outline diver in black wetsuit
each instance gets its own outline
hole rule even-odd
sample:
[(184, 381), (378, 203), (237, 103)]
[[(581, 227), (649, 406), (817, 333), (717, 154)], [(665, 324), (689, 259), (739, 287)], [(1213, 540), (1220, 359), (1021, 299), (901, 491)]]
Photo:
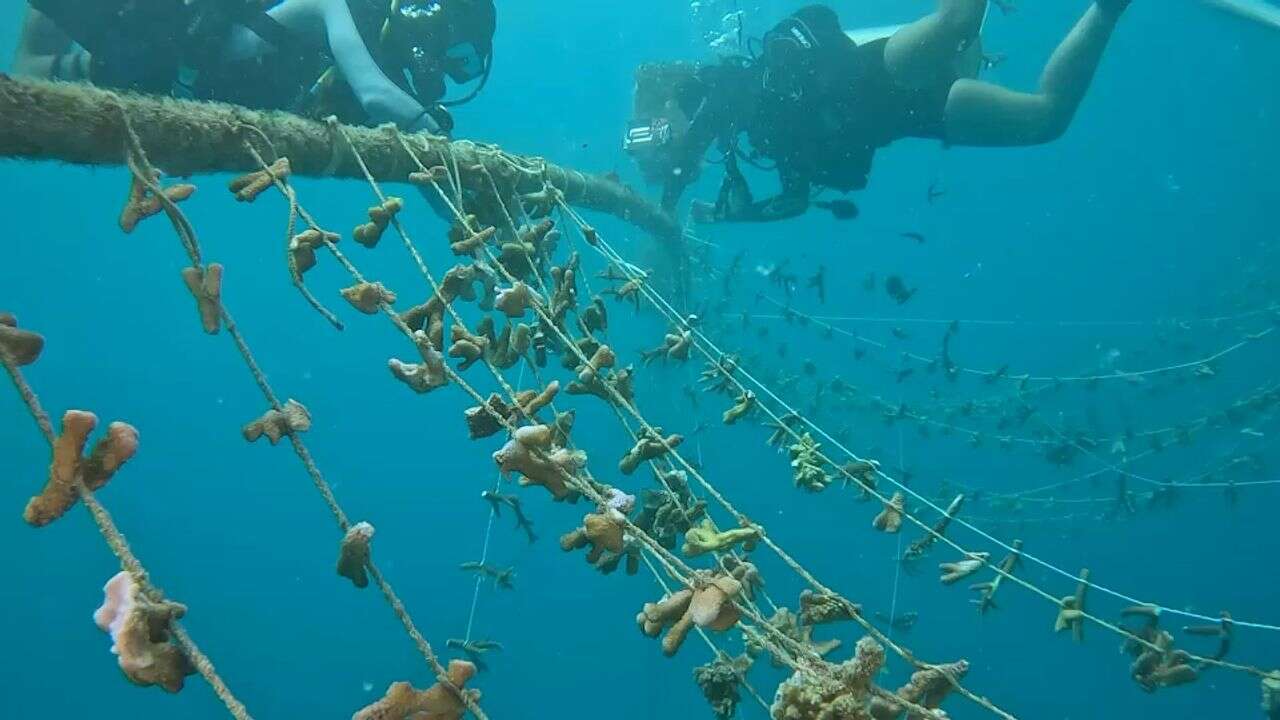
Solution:
[[(334, 114), (347, 123), (393, 122), (404, 130), (448, 132), (454, 123), (446, 107), (469, 101), (482, 89), (491, 72), (496, 13), (493, 0), (31, 0), (15, 65), (17, 73), (190, 98), (225, 101), (262, 109), (283, 109), (320, 118)], [(446, 78), (460, 85), (478, 80), (471, 93), (457, 101), (445, 102)]]
[[(1046, 65), (1037, 93), (1019, 93), (975, 79), (982, 62), (979, 33), (988, 0), (939, 0), (937, 11), (882, 38), (858, 44), (841, 27), (836, 13), (825, 5), (804, 6), (765, 34), (755, 58), (734, 58), (713, 66), (697, 67), (683, 64), (643, 66), (638, 73), (636, 111), (639, 120), (633, 124), (625, 143), (649, 181), (663, 183), (663, 207), (673, 211), (684, 189), (697, 178), (707, 148), (716, 143), (726, 171), (716, 203), (694, 202), (692, 213), (697, 221), (773, 221), (797, 216), (809, 209), (815, 191), (831, 189), (844, 193), (865, 188), (876, 150), (904, 137), (933, 138), (955, 146), (1022, 146), (1049, 142), (1064, 134), (1088, 88), (1110, 36), (1130, 0), (1095, 0)], [(781, 193), (757, 202), (737, 165), (742, 162), (773, 164), (780, 176)], [(845, 220), (857, 215), (856, 206), (847, 200), (819, 204)], [(751, 152), (741, 145), (745, 135)]]

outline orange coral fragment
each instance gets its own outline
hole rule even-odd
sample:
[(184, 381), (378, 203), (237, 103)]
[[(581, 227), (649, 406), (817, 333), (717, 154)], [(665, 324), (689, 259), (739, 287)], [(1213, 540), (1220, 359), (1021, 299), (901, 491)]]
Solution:
[(362, 282), (341, 290), (341, 294), (356, 310), (369, 315), (376, 314), (383, 303), (394, 304), (397, 299), (396, 294), (378, 282), (371, 283), (367, 282)]
[(44, 338), (39, 334), (17, 328), (17, 319), (12, 314), (0, 312), (0, 353), (6, 357), (15, 365), (20, 367), (32, 364), (37, 360), (44, 347)]
[(24, 511), (24, 520), (35, 527), (45, 526), (64, 515), (74, 504), (79, 494), (75, 484), (78, 475), (88, 491), (96, 490), (106, 485), (118, 469), (136, 454), (138, 446), (138, 433), (132, 426), (121, 422), (112, 423), (104, 436), (95, 446), (88, 459), (83, 458), (83, 452), (89, 436), (97, 426), (98, 419), (93, 413), (71, 409), (62, 418), (61, 433), (54, 442), (48, 480), (42, 492), (30, 499)]
[(575, 494), (569, 485), (569, 479), (576, 477), (576, 472), (584, 466), (586, 459), (585, 453), (555, 447), (554, 442), (557, 437), (557, 428), (547, 425), (538, 425), (518, 428), (504, 447), (493, 454), (493, 459), (503, 473), (515, 472), (521, 474), (520, 485), (539, 485), (545, 487), (556, 500), (564, 500)]
[(184, 282), (196, 301), (204, 331), (209, 334), (217, 334), (221, 327), (221, 290), (223, 274), (223, 265), (213, 262), (203, 270), (197, 267), (188, 267), (181, 270)]
[(637, 623), (646, 636), (655, 637), (666, 627), (670, 627), (662, 642), (663, 653), (669, 657), (677, 653), (688, 634), (695, 626), (716, 631), (725, 631), (737, 624), (740, 616), (734, 601), (742, 592), (742, 584), (734, 578), (723, 574), (711, 576), (702, 574), (694, 578), (695, 589), (684, 589), (668, 596), (658, 603), (647, 603), (636, 617)]
[(229, 189), (239, 202), (253, 202), (263, 192), (272, 186), (276, 179), (283, 180), (291, 176), (291, 169), (290, 162), (287, 157), (280, 157), (266, 169), (248, 173), (232, 180), (229, 184)]
[[(119, 218), (119, 227), (127, 234), (132, 232), (142, 220), (160, 213), (164, 208), (164, 202), (152, 193), (142, 181), (135, 176), (131, 180), (130, 188), (127, 200)], [(190, 184), (179, 184), (166, 188), (162, 188), (165, 198), (173, 203), (180, 203), (195, 193), (196, 187)], [(160, 174), (156, 173), (152, 180), (158, 180)]]
[(390, 222), (403, 208), (403, 199), (396, 197), (389, 197), (385, 202), (369, 208), (368, 213), (371, 221), (357, 227), (354, 232), (354, 239), (364, 247), (372, 248), (377, 245)]
[[(396, 682), (391, 685), (383, 698), (355, 713), (351, 720), (460, 720), (466, 711), (466, 703), (453, 689), (440, 682), (425, 691), (417, 691), (408, 682)], [(476, 673), (475, 665), (467, 661), (451, 660), (447, 672), (448, 681), (455, 688), (462, 688)], [(479, 701), (480, 695), (478, 690), (461, 690), (471, 702)]]
[(316, 264), (315, 250), (333, 243), (337, 243), (341, 237), (335, 233), (325, 232), (312, 228), (297, 235), (291, 239), (289, 246), (289, 252), (295, 276), (299, 276), (313, 268)]
[(142, 585), (129, 573), (121, 572), (111, 578), (104, 588), (104, 604), (94, 612), (94, 622), (102, 631), (110, 633), (113, 644), (110, 651), (117, 656), (120, 669), (131, 682), (143, 687), (157, 685), (174, 694), (183, 688), (186, 676), (196, 673), (195, 668), (179, 647), (172, 642), (172, 624), (185, 615), (187, 608), (181, 604), (165, 600), (154, 601), (144, 593)]

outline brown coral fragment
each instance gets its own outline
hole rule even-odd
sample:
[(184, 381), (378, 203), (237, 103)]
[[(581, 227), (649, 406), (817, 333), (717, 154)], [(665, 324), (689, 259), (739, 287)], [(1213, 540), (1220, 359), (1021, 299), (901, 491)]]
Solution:
[(817, 625), (850, 620), (861, 613), (861, 608), (834, 594), (821, 593), (806, 589), (801, 592), (799, 599), (800, 611), (799, 618), (801, 623), (807, 625)]
[[(141, 180), (134, 176), (131, 180), (130, 190), (124, 207), (119, 218), (119, 227), (127, 234), (133, 232), (142, 220), (158, 214), (166, 208), (164, 202), (153, 194)], [(196, 186), (189, 184), (179, 184), (166, 188), (162, 188), (165, 198), (174, 204), (182, 202), (192, 196), (196, 190)], [(160, 174), (154, 173), (153, 180), (158, 181)]]
[(290, 261), (294, 276), (297, 278), (311, 269), (316, 265), (315, 251), (319, 249), (339, 242), (340, 238), (339, 234), (322, 231), (311, 227), (291, 239), (289, 246)]
[(79, 495), (76, 485), (77, 475), (87, 490), (92, 491), (104, 487), (124, 463), (135, 455), (138, 447), (138, 432), (131, 426), (122, 422), (113, 422), (86, 459), (82, 455), (88, 438), (97, 425), (97, 418), (93, 413), (72, 409), (64, 414), (61, 424), (61, 432), (55, 440), (48, 479), (41, 493), (31, 498), (24, 511), (24, 519), (31, 525), (37, 527), (45, 526), (64, 515), (74, 504)]
[[(391, 684), (383, 698), (355, 713), (351, 720), (461, 720), (467, 709), (467, 702), (477, 702), (481, 696), (478, 690), (461, 689), (476, 673), (476, 666), (470, 662), (459, 660), (451, 660), (446, 674), (449, 685), (439, 682), (425, 691), (415, 690), (408, 682), (396, 682)], [(459, 688), (465, 696), (465, 700), (454, 689)]]
[(903, 514), (905, 506), (905, 498), (901, 492), (896, 492), (884, 506), (883, 510), (873, 521), (873, 527), (877, 530), (891, 534), (899, 532), (903, 521)]
[(355, 228), (353, 235), (356, 242), (371, 249), (377, 246), (390, 222), (403, 208), (403, 200), (398, 197), (388, 197), (382, 204), (368, 208), (368, 215), (371, 221)]
[(1089, 569), (1082, 569), (1075, 594), (1061, 598), (1059, 612), (1055, 620), (1054, 632), (1061, 632), (1070, 628), (1076, 642), (1082, 642), (1083, 638), (1087, 591), (1089, 584)]
[(222, 310), (221, 297), (223, 273), (223, 265), (213, 262), (203, 269), (196, 267), (187, 267), (182, 270), (183, 281), (196, 301), (203, 329), (208, 334), (217, 334), (221, 328), (221, 318)]
[(367, 522), (361, 522), (349, 527), (341, 542), (337, 570), (339, 575), (352, 581), (357, 588), (365, 588), (368, 584), (367, 568), (371, 560), (371, 542), (375, 532), (374, 526)]
[(617, 358), (612, 349), (606, 345), (599, 345), (588, 361), (578, 368), (578, 382), (589, 385), (595, 381), (600, 370), (614, 367)]
[(274, 162), (265, 169), (245, 174), (230, 181), (228, 188), (235, 196), (237, 201), (252, 203), (262, 193), (271, 187), (275, 180), (286, 180), (291, 174), (291, 166), (288, 157), (281, 157)]
[(129, 681), (140, 686), (158, 686), (174, 694), (182, 689), (187, 676), (196, 672), (189, 659), (172, 641), (172, 623), (186, 615), (186, 607), (182, 604), (148, 598), (140, 582), (127, 572), (119, 572), (104, 586), (104, 604), (94, 612), (94, 623), (103, 631), (109, 633), (113, 642), (111, 652), (118, 656), (118, 665)]
[(20, 367), (32, 364), (39, 358), (44, 346), (44, 338), (39, 334), (18, 328), (16, 317), (8, 313), (0, 312), (0, 353), (14, 365)]
[(450, 243), (451, 250), (455, 255), (464, 256), (473, 255), (486, 245), (494, 236), (496, 232), (496, 228), (492, 227), (486, 227), (476, 233), (473, 233)]
[(536, 300), (536, 295), (528, 285), (521, 281), (516, 281), (512, 287), (498, 291), (495, 302), (495, 307), (509, 318), (518, 318), (523, 317)]
[(255, 442), (265, 435), (270, 443), (275, 446), (284, 436), (307, 431), (311, 428), (310, 414), (306, 407), (294, 400), (289, 399), (281, 410), (271, 409), (259, 418), (245, 425), (242, 429), (242, 434), (247, 442)]
[(990, 556), (987, 552), (972, 552), (966, 554), (964, 559), (954, 562), (939, 563), (939, 569), (941, 574), (940, 581), (945, 585), (950, 585), (970, 576), (986, 565)]
[(490, 343), (489, 339), (485, 336), (472, 334), (458, 322), (451, 326), (451, 344), (448, 353), (449, 357), (458, 358), (462, 360), (458, 367), (462, 370), (466, 370), (479, 361), (483, 359)]
[(642, 431), (634, 446), (626, 453), (619, 463), (619, 470), (625, 475), (632, 475), (643, 462), (654, 460), (661, 457), (682, 444), (684, 437), (678, 434), (673, 434), (663, 438), (662, 429), (658, 427)]
[(555, 427), (546, 425), (519, 427), (505, 446), (493, 454), (493, 459), (503, 473), (520, 473), (520, 485), (539, 485), (545, 487), (556, 500), (566, 500), (575, 494), (568, 483), (585, 464), (586, 458), (585, 453), (555, 446), (557, 431)]
[[(953, 663), (929, 666), (913, 673), (907, 684), (903, 686), (892, 696), (885, 694), (879, 695), (872, 700), (870, 707), (871, 717), (877, 720), (896, 720), (905, 710), (909, 710), (912, 706), (929, 710), (936, 710), (947, 696), (955, 687), (957, 682), (967, 674), (969, 665), (967, 661), (961, 660)], [(909, 720), (922, 720), (923, 716), (910, 711), (908, 715)]]
[(343, 298), (357, 310), (362, 313), (369, 315), (376, 314), (384, 303), (389, 305), (395, 303), (397, 298), (396, 294), (385, 287), (379, 282), (362, 282), (340, 291)]
[(797, 671), (789, 678), (779, 685), (771, 710), (771, 717), (777, 720), (870, 720), (873, 716), (869, 709), (875, 690), (872, 681), (884, 665), (885, 655), (883, 647), (872, 638), (864, 637), (856, 644), (854, 657), (846, 662), (826, 668), (821, 672)]

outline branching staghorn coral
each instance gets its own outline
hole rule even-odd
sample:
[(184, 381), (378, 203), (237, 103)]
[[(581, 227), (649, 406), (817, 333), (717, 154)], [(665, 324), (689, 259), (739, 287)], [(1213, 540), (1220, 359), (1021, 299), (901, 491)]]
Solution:
[(1199, 673), (1191, 663), (1192, 657), (1185, 651), (1174, 649), (1174, 636), (1159, 627), (1160, 609), (1154, 606), (1144, 605), (1127, 608), (1120, 613), (1127, 618), (1141, 618), (1145, 624), (1131, 634), (1124, 644), (1123, 649), (1135, 658), (1130, 667), (1131, 676), (1145, 692), (1154, 692), (1158, 689), (1188, 684), (1198, 679)]
[[(127, 234), (132, 232), (142, 220), (158, 214), (165, 209), (164, 202), (153, 194), (147, 185), (135, 176), (131, 181), (129, 193), (119, 219), (119, 227)], [(166, 199), (176, 205), (192, 196), (197, 188), (190, 184), (179, 184), (162, 189)], [(158, 182), (160, 177), (158, 172), (152, 174), (152, 182)]]
[(186, 676), (196, 673), (195, 667), (172, 640), (172, 623), (186, 615), (186, 606), (168, 601), (155, 602), (147, 597), (140, 584), (130, 573), (122, 571), (111, 578), (104, 587), (104, 603), (94, 612), (94, 620), (99, 629), (110, 634), (113, 644), (110, 651), (118, 657), (118, 665), (128, 679), (138, 686), (158, 686), (174, 694), (183, 688)]
[(742, 584), (731, 576), (701, 572), (691, 579), (694, 588), (685, 588), (667, 596), (657, 603), (647, 603), (635, 619), (646, 636), (655, 637), (664, 629), (669, 628), (662, 641), (662, 652), (669, 657), (676, 654), (690, 631), (695, 627), (722, 632), (736, 625), (740, 617), (735, 601), (742, 591)]
[(950, 585), (972, 575), (986, 565), (989, 559), (989, 553), (983, 552), (970, 552), (964, 559), (954, 562), (946, 562), (939, 565), (941, 575), (940, 580), (943, 585)]
[(660, 482), (663, 486), (662, 490), (646, 489), (642, 494), (642, 505), (634, 523), (651, 536), (664, 548), (672, 550), (688, 530), (706, 514), (706, 505), (704, 501), (697, 500), (688, 489), (688, 482), (684, 472), (673, 471), (661, 475)]
[[(879, 694), (872, 701), (870, 710), (874, 720), (897, 720), (905, 710), (909, 720), (922, 720), (923, 716), (914, 708), (921, 708), (932, 711), (937, 709), (949, 693), (956, 687), (956, 683), (966, 675), (969, 669), (968, 661), (962, 660), (953, 663), (931, 666), (914, 672), (908, 682), (892, 695)], [(934, 717), (946, 717), (940, 711)]]
[(1059, 611), (1055, 621), (1054, 632), (1059, 632), (1070, 628), (1076, 642), (1083, 642), (1084, 632), (1084, 616), (1086, 612), (1086, 596), (1089, 585), (1089, 569), (1083, 569), (1080, 574), (1080, 579), (1075, 594), (1061, 598)]
[(619, 471), (626, 475), (631, 475), (644, 462), (657, 459), (665, 455), (683, 443), (684, 437), (678, 434), (673, 434), (663, 437), (661, 427), (655, 427), (651, 429), (646, 429), (640, 433), (635, 445), (626, 453), (619, 463)]
[(962, 506), (966, 495), (960, 494), (954, 498), (942, 516), (924, 535), (913, 542), (903, 554), (902, 558), (904, 562), (910, 562), (922, 558), (940, 537), (944, 536), (949, 525)]
[(1223, 660), (1229, 652), (1234, 638), (1234, 623), (1230, 612), (1222, 611), (1220, 623), (1215, 624), (1191, 626), (1183, 626), (1184, 634), (1200, 637), (1210, 637), (1217, 638), (1219, 642), (1218, 648), (1211, 657), (1214, 660)]
[(709, 553), (716, 553), (731, 549), (740, 544), (748, 551), (754, 550), (756, 542), (760, 537), (760, 531), (758, 527), (737, 528), (724, 531), (717, 531), (714, 523), (708, 517), (700, 524), (689, 529), (685, 534), (685, 542), (681, 550), (687, 557), (695, 557)]
[[(817, 642), (812, 639), (814, 626), (802, 623), (797, 615), (787, 608), (783, 607), (778, 609), (768, 620), (769, 625), (779, 633), (803, 647), (810, 649), (816, 655), (823, 658), (841, 647), (842, 643), (839, 639)], [(748, 635), (746, 641), (746, 653), (753, 659), (770, 650), (754, 635)], [(773, 667), (780, 669), (789, 668), (788, 659), (771, 654), (770, 661)]]
[(798, 441), (789, 448), (793, 478), (797, 487), (812, 492), (819, 492), (826, 489), (832, 479), (825, 471), (825, 461), (821, 455), (821, 446), (814, 440), (810, 434), (806, 433)]
[(731, 393), (733, 382), (733, 373), (738, 369), (738, 356), (727, 355), (714, 362), (709, 361), (700, 374), (698, 382), (704, 391), (722, 393)]
[[(825, 594), (806, 589), (799, 595), (800, 623), (807, 625), (815, 625), (852, 620), (855, 618), (851, 613), (849, 604), (837, 596)], [(857, 608), (857, 612), (861, 612), (861, 608)]]
[(246, 441), (255, 442), (264, 435), (272, 445), (277, 444), (283, 437), (308, 431), (311, 426), (311, 417), (307, 408), (297, 401), (288, 399), (281, 410), (271, 409), (259, 418), (245, 425), (242, 429), (242, 434)]
[(752, 664), (752, 659), (744, 655), (733, 659), (721, 654), (712, 661), (694, 669), (693, 673), (695, 681), (712, 709), (713, 715), (717, 720), (732, 720), (736, 714), (737, 707), (741, 700), (739, 689), (742, 683), (742, 677)]
[(630, 402), (634, 400), (634, 368), (630, 366), (618, 370), (605, 373), (594, 373), (591, 381), (586, 383), (577, 380), (573, 381), (567, 386), (566, 391), (569, 395), (592, 395), (612, 405), (616, 402), (614, 392), (625, 401)]
[[(1023, 541), (1016, 538), (1011, 545), (1012, 551), (1004, 557), (998, 567), (998, 571), (993, 579), (986, 582), (970, 585), (969, 589), (978, 593), (979, 597), (970, 601), (976, 606), (980, 615), (996, 607), (995, 597), (1004, 579), (1012, 575), (1021, 564)], [(1082, 575), (1082, 582), (1087, 581), (1088, 570), (1083, 570)], [(1079, 590), (1081, 603), (1083, 603), (1083, 589)]]
[(403, 199), (396, 197), (389, 197), (383, 202), (368, 209), (369, 222), (356, 227), (353, 233), (354, 241), (370, 249), (376, 247), (390, 222), (403, 208)]
[[(415, 690), (408, 682), (395, 682), (390, 685), (384, 697), (354, 714), (351, 720), (461, 720), (467, 709), (467, 703), (441, 681), (424, 691)], [(476, 667), (471, 661), (453, 660), (448, 665), (447, 680), (454, 688), (462, 688), (476, 674)], [(471, 689), (462, 689), (471, 705), (480, 700), (480, 691)]]
[(0, 312), (0, 351), (17, 367), (27, 366), (35, 362), (39, 357), (44, 347), (44, 338), (39, 334), (19, 328), (17, 318), (12, 314), (5, 312)]
[(337, 570), (339, 575), (348, 579), (358, 588), (365, 588), (368, 584), (367, 568), (371, 558), (371, 544), (375, 531), (374, 527), (368, 522), (361, 522), (349, 527), (341, 542)]
[(778, 686), (770, 716), (775, 720), (872, 720), (870, 709), (874, 693), (873, 680), (884, 665), (884, 648), (872, 638), (864, 637), (856, 644), (854, 657), (841, 664), (822, 668), (816, 672), (797, 672)]
[(84, 448), (98, 421), (94, 413), (70, 409), (61, 420), (61, 432), (54, 443), (48, 479), (41, 493), (31, 498), (24, 511), (25, 522), (36, 527), (45, 526), (64, 515), (74, 504), (79, 495), (76, 484), (81, 482), (86, 490), (95, 491), (106, 485), (122, 465), (132, 458), (138, 447), (138, 432), (131, 426), (122, 422), (114, 422), (109, 425), (106, 433), (96, 444), (88, 457), (83, 457)]
[(208, 334), (217, 334), (221, 328), (221, 297), (223, 266), (217, 263), (212, 263), (202, 269), (198, 267), (188, 267), (181, 270), (184, 283), (196, 301), (203, 329)]

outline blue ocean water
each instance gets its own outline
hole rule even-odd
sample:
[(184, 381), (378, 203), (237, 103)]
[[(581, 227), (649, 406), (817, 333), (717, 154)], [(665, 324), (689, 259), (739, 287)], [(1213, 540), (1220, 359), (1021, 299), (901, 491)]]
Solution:
[[(1195, 361), (1268, 326), (1268, 318), (1170, 328), (1161, 319), (1230, 316), (1275, 302), (1280, 100), (1280, 34), (1182, 0), (1137, 0), (1116, 35), (1090, 94), (1066, 137), (1040, 148), (977, 150), (907, 140), (881, 152), (855, 223), (816, 213), (780, 225), (699, 228), (716, 268), (744, 252), (742, 285), (729, 299), (730, 316), (777, 314), (756, 295), (783, 296), (753, 269), (785, 262), (802, 277), (825, 265), (830, 285), (825, 305), (801, 286), (793, 307), (811, 315), (887, 319), (836, 324), (888, 346), (856, 361), (850, 339), (760, 316), (746, 331), (724, 332), (724, 347), (760, 356), (759, 373), (803, 374), (803, 361), (887, 399), (924, 407), (935, 386), (948, 398), (991, 398), (997, 389), (971, 377), (951, 386), (921, 370), (900, 385), (893, 377), (901, 351), (935, 355), (944, 327), (913, 319), (961, 320), (951, 351), (960, 365), (1052, 376), (1093, 372), (1110, 352), (1126, 371)], [(114, 225), (129, 180), (124, 170), (3, 161), (7, 240), (0, 245), (0, 305), (49, 340), (44, 356), (27, 374), (52, 414), (80, 407), (139, 427), (142, 451), (100, 495), (161, 588), (191, 608), (184, 624), (257, 718), (348, 717), (398, 679), (428, 686), (430, 673), (375, 590), (356, 591), (333, 571), (339, 536), (328, 512), (288, 448), (244, 444), (238, 428), (266, 408), (230, 341), (202, 335), (178, 273), (186, 261), (169, 227), (156, 219), (126, 237)], [(433, 645), (467, 632), (474, 581), (455, 566), (480, 557), (490, 510), (478, 494), (494, 482), (493, 443), (468, 441), (461, 414), (469, 399), (453, 390), (417, 397), (387, 378), (386, 358), (411, 351), (387, 324), (343, 310), (348, 329), (336, 334), (296, 296), (284, 267), (285, 206), (277, 196), (242, 205), (222, 190), (227, 177), (201, 177), (188, 210), (210, 259), (226, 264), (225, 299), (279, 394), (305, 402), (316, 421), (306, 440), (350, 516), (376, 525), (375, 557)], [(970, 660), (966, 685), (1022, 718), (1260, 718), (1257, 679), (1211, 668), (1193, 685), (1146, 694), (1131, 680), (1117, 637), (1091, 626), (1082, 646), (1052, 632), (1054, 606), (1014, 586), (1001, 590), (999, 610), (980, 617), (963, 587), (941, 588), (932, 565), (952, 558), (940, 547), (914, 572), (899, 571), (899, 539), (870, 531), (876, 509), (839, 490), (813, 496), (794, 489), (786, 459), (763, 445), (766, 430), (718, 424), (725, 400), (705, 395), (694, 409), (680, 392), (695, 368), (657, 365), (641, 372), (640, 406), (654, 422), (676, 432), (711, 423), (685, 446), (719, 488), (817, 576), (872, 612), (919, 611), (920, 621), (898, 639), (929, 661)], [(505, 645), (474, 683), (491, 718), (610, 717), (619, 720), (710, 717), (689, 671), (710, 657), (694, 639), (672, 660), (634, 628), (634, 613), (662, 593), (647, 575), (602, 577), (555, 545), (587, 508), (550, 503), (541, 491), (520, 491), (542, 539), (530, 546), (505, 515), (494, 524), (488, 559), (517, 571), (514, 591), (480, 587), (473, 634)], [(8, 548), (0, 629), (11, 645), (0, 667), (0, 717), (222, 718), (226, 711), (197, 677), (176, 697), (125, 683), (91, 614), (117, 565), (81, 510), (40, 531), (25, 526), (18, 511), (43, 482), (49, 452), (15, 395), (0, 389), (1, 543)], [(638, 62), (706, 58), (707, 48), (687, 2), (501, 4), (494, 76), (480, 99), (458, 111), (459, 135), (642, 184), (620, 145)], [(1071, 574), (1087, 566), (1097, 584), (1174, 609), (1280, 624), (1276, 485), (1243, 488), (1232, 506), (1218, 488), (1184, 488), (1178, 506), (1125, 518), (1056, 519), (1075, 509), (1026, 510), (1033, 521), (992, 531)], [(1215, 363), (1216, 378), (1168, 385), (1157, 395), (1124, 382), (1074, 383), (1045, 401), (1040, 415), (1055, 428), (1163, 428), (1216, 412), (1276, 378), (1277, 340), (1270, 336)], [(822, 422), (848, 428), (850, 448), (912, 471), (912, 486), (931, 498), (947, 481), (999, 493), (1059, 482), (1103, 467), (1090, 456), (1058, 469), (1033, 452), (1001, 452), (992, 432), (983, 447), (862, 412)], [(1044, 60), (1087, 3), (1071, 0), (991, 18), (984, 42), (1009, 58), (986, 77), (1019, 88), (1033, 87)], [(1222, 427), (1130, 467), (1145, 478), (1177, 481), (1249, 452), (1267, 468), (1246, 480), (1275, 480), (1277, 425), (1267, 416), (1260, 438)], [(579, 401), (576, 435), (603, 479), (637, 490), (643, 482), (608, 472), (628, 444), (612, 413), (591, 399)], [(363, 183), (298, 179), (300, 198), (335, 229), (357, 224), (371, 200)], [(398, 247), (389, 244), (353, 255), (364, 269), (414, 303), (428, 294)], [(832, 1), (847, 26), (883, 25), (924, 15), (931, 1)], [(613, 304), (612, 342), (625, 355), (658, 344), (665, 323)], [(1280, 667), (1280, 634), (1241, 628), (1229, 659), (1269, 669)], [(436, 268), (448, 266), (442, 223), (418, 203), (405, 218)], [(651, 239), (614, 218), (590, 217), (636, 263), (656, 255)], [(757, 552), (772, 597), (793, 605), (802, 584), (779, 563)], [(866, 274), (901, 275), (920, 292), (904, 307), (861, 285)], [(753, 35), (802, 2), (742, 3)], [(1073, 592), (1073, 581), (1030, 563), (1018, 573), (1056, 597)], [(323, 262), (307, 282), (335, 307), (346, 277)], [(0, 57), (15, 45), (21, 4), (5, 0)], [(767, 698), (784, 675), (761, 659), (750, 678)], [(1250, 267), (1270, 271), (1271, 297), (1243, 287)], [(818, 390), (805, 378), (784, 396), (806, 408)], [(955, 719), (987, 714), (959, 697), (944, 706)], [(1124, 604), (1093, 593), (1093, 611), (1112, 620)], [(1111, 472), (1071, 498), (1113, 494)], [(722, 297), (716, 278), (703, 272), (694, 297)], [(709, 171), (692, 194), (712, 198), (719, 178)], [(852, 625), (819, 630), (853, 646)], [(907, 674), (899, 662), (881, 682), (895, 688)], [(935, 204), (925, 197), (933, 182), (947, 191)], [(746, 699), (740, 717), (767, 717)], [(996, 513), (975, 503), (974, 518)]]

